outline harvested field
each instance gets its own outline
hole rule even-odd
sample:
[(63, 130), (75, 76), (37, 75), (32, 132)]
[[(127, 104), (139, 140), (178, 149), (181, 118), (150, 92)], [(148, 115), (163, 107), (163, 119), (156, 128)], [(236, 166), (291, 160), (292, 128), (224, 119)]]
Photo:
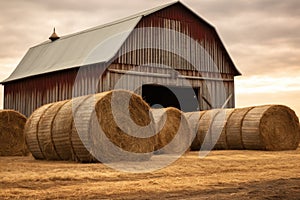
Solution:
[[(186, 154), (170, 166), (155, 172), (138, 174), (121, 172), (111, 169), (100, 163), (85, 164), (63, 161), (54, 162), (37, 160), (30, 156), (24, 157), (0, 157), (0, 199), (56, 199), (167, 199), (280, 199), (300, 199), (300, 149), (295, 151), (266, 152), (258, 151), (211, 151), (205, 159), (200, 159), (197, 152), (190, 152)], [(171, 155), (156, 155), (151, 158), (158, 160)]]

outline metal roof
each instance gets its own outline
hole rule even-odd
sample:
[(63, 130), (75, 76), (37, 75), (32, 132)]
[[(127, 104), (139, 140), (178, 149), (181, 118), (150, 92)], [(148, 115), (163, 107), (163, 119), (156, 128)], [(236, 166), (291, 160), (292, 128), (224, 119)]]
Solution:
[[(4, 83), (37, 75), (79, 67), (85, 65), (104, 62), (108, 62), (117, 52), (141, 19), (145, 16), (149, 15), (172, 5), (178, 3), (186, 7), (185, 5), (177, 1), (154, 8), (116, 21), (89, 29), (76, 33), (60, 37), (60, 39), (53, 41), (49, 40), (30, 48), (11, 75), (0, 83)], [(213, 27), (196, 14), (192, 12), (211, 27)]]
[[(30, 48), (15, 70), (3, 83), (36, 75), (77, 67), (88, 64), (105, 62), (112, 58), (137, 24), (140, 21), (141, 17), (137, 17), (128, 20), (112, 24), (69, 36), (62, 37), (54, 42), (48, 41), (34, 47)], [(106, 48), (101, 52), (97, 52), (99, 53), (97, 57), (88, 55), (98, 46), (102, 44), (114, 34), (118, 34), (119, 37), (115, 37), (112, 45), (105, 45)]]

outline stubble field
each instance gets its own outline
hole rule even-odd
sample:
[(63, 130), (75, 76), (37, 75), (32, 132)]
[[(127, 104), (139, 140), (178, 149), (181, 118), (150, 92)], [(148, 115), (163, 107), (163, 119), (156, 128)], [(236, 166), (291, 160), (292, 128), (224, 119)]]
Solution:
[[(199, 152), (188, 152), (171, 165), (157, 171), (148, 173), (128, 173), (117, 171), (99, 163), (85, 164), (70, 162), (61, 162), (39, 161), (30, 156), (26, 157), (0, 157), (0, 199), (115, 199), (296, 199), (300, 199), (300, 149), (294, 151), (273, 152), (253, 151), (211, 151), (206, 158), (199, 158)], [(164, 159), (164, 155), (159, 155), (155, 159)]]

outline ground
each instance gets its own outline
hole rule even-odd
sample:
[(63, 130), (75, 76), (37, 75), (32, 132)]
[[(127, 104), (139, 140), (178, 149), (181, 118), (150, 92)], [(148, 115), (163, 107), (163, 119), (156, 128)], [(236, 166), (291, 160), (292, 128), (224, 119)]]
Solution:
[(0, 157), (0, 199), (112, 199), (234, 199), (300, 199), (300, 149), (293, 151), (274, 152), (252, 151), (212, 151), (206, 158), (199, 158), (199, 152), (191, 152), (187, 153), (171, 165), (155, 172), (143, 173), (128, 173), (117, 171), (99, 163), (89, 164), (82, 164), (70, 162), (61, 162), (39, 161), (30, 156), (26, 157)]

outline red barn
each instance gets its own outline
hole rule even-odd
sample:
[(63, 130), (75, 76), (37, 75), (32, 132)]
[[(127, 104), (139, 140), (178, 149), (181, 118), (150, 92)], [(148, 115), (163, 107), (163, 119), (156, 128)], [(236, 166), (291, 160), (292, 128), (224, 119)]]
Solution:
[[(150, 105), (175, 106), (185, 111), (204, 110), (223, 106), (228, 107), (234, 107), (234, 76), (240, 75), (217, 33), (215, 28), (190, 9), (180, 2), (176, 2), (165, 5), (107, 24), (73, 34), (51, 39), (29, 49), (24, 57), (11, 75), (1, 83), (4, 85), (4, 108), (16, 110), (28, 116), (37, 108), (44, 104), (67, 99), (77, 96), (119, 88), (131, 89), (142, 96)], [(186, 102), (184, 106), (180, 105), (181, 98)], [(188, 88), (192, 89), (193, 93), (188, 92)]]

